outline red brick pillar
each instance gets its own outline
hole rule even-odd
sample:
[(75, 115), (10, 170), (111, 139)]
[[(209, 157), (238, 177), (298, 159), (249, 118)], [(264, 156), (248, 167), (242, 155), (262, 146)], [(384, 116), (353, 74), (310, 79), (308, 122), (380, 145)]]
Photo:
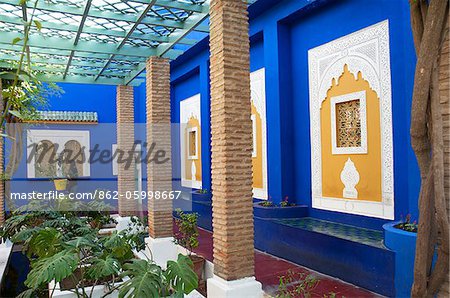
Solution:
[(134, 199), (135, 183), (135, 160), (130, 156), (134, 156), (133, 145), (135, 141), (134, 136), (134, 95), (132, 86), (117, 86), (117, 150), (124, 153), (122, 160), (118, 160), (118, 203), (119, 215), (124, 217), (135, 214), (137, 205)]
[(213, 213), (214, 277), (208, 280), (208, 297), (258, 297), (262, 295), (261, 284), (254, 280), (254, 244), (252, 178), (252, 137), (250, 85), (249, 48), (247, 2), (236, 0), (212, 0), (210, 8), (210, 68), (211, 90), (211, 141), (212, 159), (211, 163), (212, 173)]
[[(169, 60), (161, 57), (151, 57), (147, 60), (146, 69), (146, 108), (147, 122), (146, 126), (147, 138), (147, 149), (154, 145), (153, 155), (157, 151), (164, 152), (165, 156), (159, 159), (165, 162), (159, 162), (151, 161), (147, 163), (147, 181), (149, 198), (148, 202), (149, 240), (149, 245), (155, 262), (163, 266), (165, 265), (167, 260), (176, 258), (176, 248), (173, 242), (173, 231), (172, 200), (168, 199), (167, 195), (172, 189), (171, 143), (171, 120), (170, 97), (170, 67)], [(162, 196), (164, 191), (167, 196)]]
[[(4, 137), (0, 137), (0, 179), (1, 177), (0, 184), (0, 226), (4, 223), (5, 217), (5, 202), (4, 198), (5, 194), (5, 189), (4, 172), (4, 158), (3, 154)], [(2, 82), (0, 78), (0, 113), (3, 113), (3, 107), (2, 88)], [(0, 132), (2, 131), (1, 129)]]

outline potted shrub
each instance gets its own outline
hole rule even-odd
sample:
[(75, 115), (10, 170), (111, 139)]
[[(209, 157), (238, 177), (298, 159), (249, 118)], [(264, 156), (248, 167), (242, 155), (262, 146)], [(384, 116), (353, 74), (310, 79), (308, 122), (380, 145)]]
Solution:
[(203, 275), (205, 260), (203, 257), (193, 254), (193, 250), (200, 244), (198, 239), (199, 235), (197, 223), (199, 214), (195, 213), (186, 213), (179, 209), (176, 210), (177, 214), (176, 225), (178, 229), (174, 236), (176, 244), (180, 245), (186, 248), (189, 252), (188, 256), (192, 261), (194, 267), (194, 271), (197, 275), (199, 281), (203, 281)]
[(261, 201), (254, 203), (254, 216), (261, 218), (298, 218), (307, 216), (307, 207), (302, 205), (298, 205), (289, 201), (289, 197), (285, 195), (285, 198), (278, 204), (274, 203), (270, 197), (265, 201)]
[(413, 281), (414, 263), (418, 224), (414, 221), (411, 221), (411, 216), (407, 214), (406, 218), (395, 222), (387, 223), (383, 225), (384, 233), (384, 242), (385, 246), (395, 252), (395, 288), (397, 297), (409, 296), (410, 294)]

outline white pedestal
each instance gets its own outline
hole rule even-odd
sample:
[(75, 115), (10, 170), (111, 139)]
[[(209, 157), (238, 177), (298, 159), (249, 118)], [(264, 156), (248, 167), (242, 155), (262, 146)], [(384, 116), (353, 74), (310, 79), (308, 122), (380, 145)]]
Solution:
[[(145, 252), (147, 256), (152, 257), (155, 263), (165, 269), (167, 264), (167, 260), (177, 260), (177, 247), (174, 242), (174, 237), (158, 238), (154, 239), (150, 237), (145, 238), (146, 247)], [(151, 252), (148, 251), (149, 248)]]
[(207, 280), (207, 296), (217, 298), (234, 298), (238, 297), (255, 298), (259, 298), (263, 297), (262, 285), (254, 277), (250, 277), (231, 281), (227, 281), (215, 275), (213, 277)]

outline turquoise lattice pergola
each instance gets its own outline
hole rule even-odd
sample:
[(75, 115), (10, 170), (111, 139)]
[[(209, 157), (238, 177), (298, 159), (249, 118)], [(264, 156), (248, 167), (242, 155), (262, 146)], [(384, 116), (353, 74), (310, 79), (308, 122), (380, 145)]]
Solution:
[(22, 41), (17, 43), (12, 42), (17, 37), (23, 38), (25, 23), (29, 21), (32, 15), (42, 26), (41, 30), (33, 26), (29, 36), (27, 50), (37, 77), (42, 81), (118, 85), (139, 85), (143, 80), (142, 73), (145, 69), (145, 61), (150, 56), (158, 56), (174, 59), (208, 34), (209, 0), (37, 0), (22, 1), (18, 0), (0, 0), (0, 68), (7, 68), (19, 60), (23, 45)]

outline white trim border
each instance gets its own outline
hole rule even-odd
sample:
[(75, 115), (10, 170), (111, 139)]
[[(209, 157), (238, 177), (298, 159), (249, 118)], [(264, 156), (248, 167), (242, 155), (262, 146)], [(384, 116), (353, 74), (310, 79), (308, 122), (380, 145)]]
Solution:
[(199, 132), (197, 131), (196, 137), (197, 139), (196, 146), (198, 146), (196, 151), (197, 155), (195, 158), (190, 158), (187, 154), (187, 160), (185, 160), (185, 155), (187, 146), (186, 141), (186, 127), (188, 122), (191, 117), (195, 117), (199, 122), (201, 128), (201, 98), (200, 94), (196, 94), (196, 95), (180, 101), (180, 150), (181, 172), (181, 185), (185, 187), (197, 189), (202, 189), (202, 181), (195, 181), (187, 179), (185, 169), (185, 164), (190, 160), (198, 158), (198, 153), (201, 148), (201, 144), (198, 144)]
[[(332, 97), (330, 102), (331, 106), (331, 127), (332, 149), (332, 154), (338, 155), (343, 154), (367, 154), (367, 133), (366, 110), (366, 91), (361, 91), (359, 92), (350, 93), (340, 96)], [(346, 102), (352, 101), (355, 100), (359, 100), (360, 104), (360, 108), (361, 142), (361, 147), (337, 147), (337, 141), (336, 108), (336, 104)]]
[(251, 101), (254, 105), (261, 118), (262, 147), (262, 170), (263, 188), (253, 188), (253, 197), (255, 198), (268, 200), (268, 184), (267, 161), (267, 125), (266, 104), (265, 81), (265, 67), (250, 73), (251, 89)]
[[(75, 140), (80, 144), (82, 148), (84, 147), (85, 160), (83, 164), (83, 176), (79, 177), (90, 177), (90, 131), (86, 130), (51, 130), (31, 129), (27, 129), (27, 159), (31, 155), (33, 148), (32, 144), (37, 144), (42, 141), (47, 140), (54, 144), (58, 144), (57, 149), (57, 154), (61, 153), (64, 149), (65, 143), (71, 140)], [(33, 155), (30, 162), (27, 163), (27, 178), (35, 178), (35, 155)]]
[[(386, 219), (394, 219), (394, 189), (393, 156), (392, 121), (390, 60), (389, 39), (389, 22), (386, 20), (312, 49), (308, 50), (310, 97), (311, 171), (312, 187), (312, 207), (314, 208), (368, 216)], [(337, 82), (346, 64), (350, 72), (357, 76), (358, 72), (364, 73), (364, 79), (368, 81), (372, 89), (378, 94), (380, 103), (380, 112), (382, 160), (382, 202), (376, 202), (322, 197), (321, 129), (320, 124), (320, 110), (322, 102), (327, 96), (327, 92), (333, 79)]]

